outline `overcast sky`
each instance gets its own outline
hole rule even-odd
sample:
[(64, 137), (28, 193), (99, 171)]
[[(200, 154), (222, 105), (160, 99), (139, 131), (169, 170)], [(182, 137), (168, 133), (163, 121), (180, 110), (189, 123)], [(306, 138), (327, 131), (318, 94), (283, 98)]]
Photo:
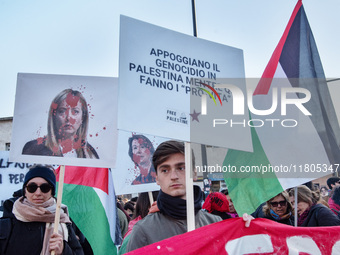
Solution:
[[(191, 0), (80, 0), (60, 0), (56, 1), (46, 0), (0, 0), (0, 84), (1, 88), (0, 117), (13, 117), (17, 72), (33, 73), (62, 74), (118, 77), (119, 38), (119, 18), (121, 14), (193, 36)], [(242, 49), (244, 54), (246, 77), (260, 77), (286, 26), (297, 0), (239, 0), (235, 1), (217, 0), (196, 0), (196, 9), (198, 33), (198, 37)], [(340, 9), (340, 0), (307, 0), (303, 2), (319, 51), (325, 72), (327, 77), (340, 77), (340, 72), (338, 61), (340, 57), (339, 42), (340, 37), (339, 33), (340, 21), (337, 17)], [(334, 96), (336, 90), (330, 89)]]

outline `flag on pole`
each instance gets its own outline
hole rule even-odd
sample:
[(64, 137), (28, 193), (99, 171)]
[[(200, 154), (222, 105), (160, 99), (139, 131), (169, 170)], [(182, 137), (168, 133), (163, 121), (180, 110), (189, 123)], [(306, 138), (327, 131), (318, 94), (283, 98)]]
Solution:
[[(106, 254), (117, 254), (117, 250), (115, 244), (115, 240), (116, 224), (120, 224), (116, 220), (116, 203), (114, 190), (112, 176), (108, 168), (98, 168), (66, 166), (65, 170), (64, 185), (62, 203), (67, 205), (69, 209), (70, 217), (85, 236), (90, 244), (95, 255)], [(59, 167), (57, 170), (57, 181), (59, 181)]]
[[(276, 111), (269, 116), (260, 116), (251, 112), (252, 122), (265, 123), (265, 119), (272, 119), (269, 125), (253, 125), (252, 129), (253, 153), (232, 150), (228, 151), (224, 162), (225, 166), (235, 166), (237, 170), (243, 169), (250, 171), (243, 175), (225, 172), (224, 176), (235, 207), (239, 214), (246, 212), (251, 214), (261, 204), (284, 190), (322, 176), (330, 174), (337, 170), (340, 159), (340, 131), (338, 122), (327, 85), (323, 69), (314, 38), (305, 13), (301, 0), (299, 0), (296, 5), (286, 28), (253, 94), (253, 104), (256, 109), (269, 109), (273, 102), (274, 94), (281, 92), (281, 104)], [(282, 105), (282, 98), (287, 91), (287, 87), (291, 92), (293, 87), (298, 93), (285, 94), (292, 100), (303, 102), (300, 106), (296, 105)]]

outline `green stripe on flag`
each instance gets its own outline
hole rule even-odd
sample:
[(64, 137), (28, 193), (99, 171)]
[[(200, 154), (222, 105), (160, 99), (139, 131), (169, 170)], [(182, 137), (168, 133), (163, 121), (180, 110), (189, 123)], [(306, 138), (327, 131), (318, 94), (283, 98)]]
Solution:
[[(240, 216), (244, 213), (253, 213), (259, 205), (281, 192), (284, 191), (279, 181), (274, 173), (250, 172), (246, 173), (234, 172), (236, 173), (224, 172), (224, 178), (228, 188), (229, 194), (233, 202), (235, 209)], [(235, 166), (238, 171), (243, 167), (248, 166), (254, 168), (257, 166), (259, 170), (264, 166), (268, 167), (270, 163), (262, 147), (261, 143), (255, 130), (252, 126), (251, 131), (253, 147), (253, 152), (238, 151), (229, 149), (225, 158), (223, 165), (226, 166), (230, 165), (231, 167)]]
[(71, 218), (88, 240), (92, 248), (95, 255), (110, 254), (117, 254), (117, 250), (110, 235), (109, 223), (103, 206), (96, 192), (92, 187), (70, 184), (64, 184), (62, 203), (67, 205), (69, 209), (69, 213)]

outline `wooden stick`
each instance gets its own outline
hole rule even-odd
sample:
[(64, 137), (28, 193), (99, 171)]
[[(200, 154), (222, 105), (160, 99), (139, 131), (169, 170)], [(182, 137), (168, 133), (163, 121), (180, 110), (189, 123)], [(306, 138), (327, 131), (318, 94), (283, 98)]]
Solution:
[(154, 201), (153, 198), (152, 191), (149, 191), (148, 194), (149, 195), (150, 207), (151, 207)]
[[(62, 198), (63, 189), (64, 179), (65, 169), (65, 165), (61, 165), (63, 166), (60, 166), (59, 178), (58, 189), (57, 200), (55, 218), (54, 225), (54, 229), (53, 233), (58, 233), (58, 229), (60, 220), (60, 213)], [(53, 250), (52, 249), (51, 255), (55, 255), (55, 251)]]
[(193, 184), (192, 170), (191, 153), (191, 146), (190, 142), (185, 142), (185, 168), (186, 188), (186, 197), (187, 217), (187, 232), (191, 231), (195, 229), (195, 222), (194, 205)]

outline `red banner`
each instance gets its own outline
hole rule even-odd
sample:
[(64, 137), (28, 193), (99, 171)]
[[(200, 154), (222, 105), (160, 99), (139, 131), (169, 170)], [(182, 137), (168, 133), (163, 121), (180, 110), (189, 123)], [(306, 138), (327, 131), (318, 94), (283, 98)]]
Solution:
[(340, 254), (340, 226), (334, 227), (295, 227), (277, 223), (273, 221), (265, 219), (256, 219), (252, 221), (249, 228), (245, 227), (242, 218), (235, 218), (212, 224), (181, 235), (176, 236), (141, 248), (133, 251), (127, 254), (182, 254), (226, 254), (230, 255), (255, 254), (276, 254), (274, 255), (287, 254), (295, 255), (304, 254), (309, 254), (313, 255), (320, 254), (324, 254), (331, 255)]

